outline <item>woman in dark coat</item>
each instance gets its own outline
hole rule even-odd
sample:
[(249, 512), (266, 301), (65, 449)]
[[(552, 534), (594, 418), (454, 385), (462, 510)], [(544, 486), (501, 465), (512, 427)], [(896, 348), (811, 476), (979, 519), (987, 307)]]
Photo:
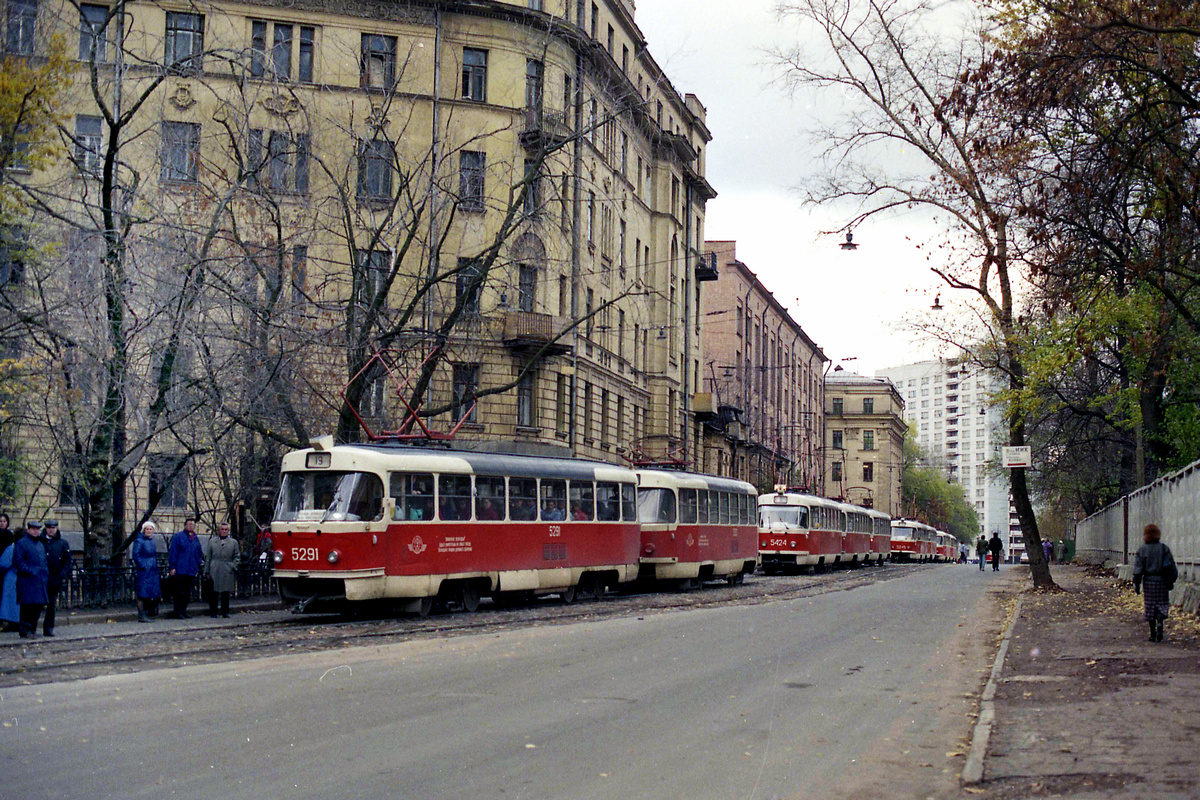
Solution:
[(1135, 593), (1142, 592), (1144, 599), (1144, 619), (1149, 625), (1150, 632), (1149, 641), (1162, 642), (1164, 637), (1163, 624), (1169, 613), (1170, 602), (1169, 593), (1178, 577), (1178, 570), (1172, 553), (1166, 545), (1161, 543), (1161, 531), (1156, 524), (1145, 525), (1143, 534), (1144, 542), (1134, 558), (1133, 579)]
[(157, 529), (153, 522), (148, 521), (142, 525), (141, 535), (136, 538), (130, 548), (131, 559), (135, 568), (135, 593), (137, 600), (138, 622), (151, 622), (150, 617), (156, 613), (158, 603), (161, 598), (161, 588), (156, 543), (153, 537)]
[(17, 601), (20, 607), (20, 638), (35, 637), (38, 620), (48, 600), (49, 571), (44, 546), (40, 538), (42, 526), (41, 521), (29, 521), (27, 525), (27, 532), (14, 543), (12, 569), (16, 572)]

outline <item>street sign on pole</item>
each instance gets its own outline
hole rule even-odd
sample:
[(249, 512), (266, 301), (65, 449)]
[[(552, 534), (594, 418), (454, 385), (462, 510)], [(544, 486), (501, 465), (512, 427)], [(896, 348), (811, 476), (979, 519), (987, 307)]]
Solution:
[(1028, 468), (1032, 466), (1031, 446), (1006, 446), (1002, 448), (1002, 455), (1003, 467), (1008, 469), (1015, 468)]

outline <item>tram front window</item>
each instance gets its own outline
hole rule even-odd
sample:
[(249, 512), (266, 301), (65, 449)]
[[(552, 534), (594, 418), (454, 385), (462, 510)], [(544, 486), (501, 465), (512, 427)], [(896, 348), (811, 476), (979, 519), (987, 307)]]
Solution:
[(808, 508), (800, 506), (762, 506), (760, 510), (760, 518), (762, 527), (769, 527), (773, 524), (782, 524), (789, 527), (808, 528)]
[(645, 524), (671, 524), (676, 522), (676, 497), (674, 492), (668, 489), (638, 488), (638, 521)]
[(285, 474), (275, 515), (277, 521), (374, 521), (382, 518), (383, 483), (375, 474), (357, 472), (296, 472)]

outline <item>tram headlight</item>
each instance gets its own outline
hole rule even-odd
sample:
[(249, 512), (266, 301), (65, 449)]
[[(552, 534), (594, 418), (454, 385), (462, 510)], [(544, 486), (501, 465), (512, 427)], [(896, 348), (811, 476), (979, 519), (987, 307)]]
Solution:
[(331, 564), (335, 564), (339, 562), (341, 555), (338, 550), (335, 549), (330, 551), (327, 555), (327, 561)]
[(644, 547), (644, 551), (647, 556), (651, 556), (655, 551), (655, 545), (651, 542), (647, 542)]
[(279, 550), (275, 550), (272, 555), (272, 560), (274, 564), (279, 564), (283, 562), (283, 552)]

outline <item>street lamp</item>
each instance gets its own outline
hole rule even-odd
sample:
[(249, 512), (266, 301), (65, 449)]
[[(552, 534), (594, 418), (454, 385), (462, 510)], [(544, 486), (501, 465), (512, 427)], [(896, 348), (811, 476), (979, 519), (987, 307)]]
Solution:
[(840, 248), (845, 251), (855, 251), (859, 246), (853, 242), (853, 236), (851, 232), (847, 231), (845, 239), (845, 242), (840, 244)]

